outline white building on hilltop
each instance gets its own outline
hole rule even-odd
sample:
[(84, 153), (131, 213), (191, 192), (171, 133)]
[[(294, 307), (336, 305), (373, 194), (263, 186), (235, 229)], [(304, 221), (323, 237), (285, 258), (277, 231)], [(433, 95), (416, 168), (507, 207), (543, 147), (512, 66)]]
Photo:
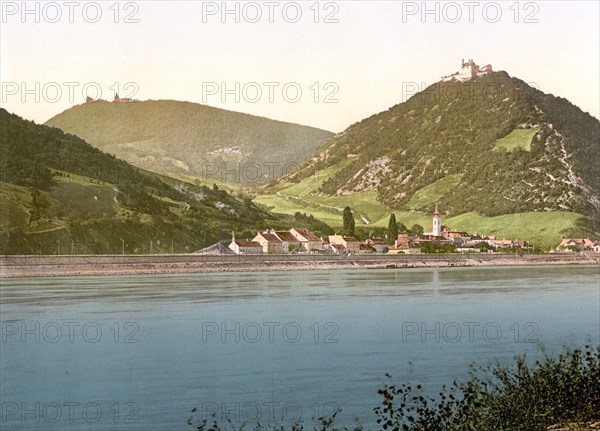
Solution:
[(441, 81), (446, 81), (457, 80), (463, 82), (475, 77), (479, 77), (489, 73), (493, 72), (492, 66), (489, 64), (481, 67), (474, 62), (473, 59), (469, 59), (466, 63), (463, 58), (461, 65), (461, 69), (453, 74), (448, 76), (443, 76)]

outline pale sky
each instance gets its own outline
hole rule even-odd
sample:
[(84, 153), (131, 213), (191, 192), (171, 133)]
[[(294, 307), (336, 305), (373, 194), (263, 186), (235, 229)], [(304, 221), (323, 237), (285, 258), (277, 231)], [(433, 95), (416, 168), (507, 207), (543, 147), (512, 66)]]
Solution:
[[(223, 2), (175, 1), (129, 2), (27, 2), (24, 16), (22, 1), (1, 1), (0, 54), (1, 105), (10, 112), (41, 123), (73, 105), (84, 102), (83, 86), (94, 96), (98, 87), (104, 99), (112, 99), (116, 82), (122, 98), (135, 90), (134, 99), (163, 99), (184, 100), (339, 132), (352, 124), (405, 100), (408, 86), (429, 85), (459, 69), (461, 59), (473, 58), (479, 65), (489, 64), (535, 85), (544, 92), (563, 97), (598, 118), (600, 112), (599, 1), (473, 2), (327, 1), (226, 2), (229, 13), (223, 16)], [(327, 96), (335, 103), (324, 103)]]

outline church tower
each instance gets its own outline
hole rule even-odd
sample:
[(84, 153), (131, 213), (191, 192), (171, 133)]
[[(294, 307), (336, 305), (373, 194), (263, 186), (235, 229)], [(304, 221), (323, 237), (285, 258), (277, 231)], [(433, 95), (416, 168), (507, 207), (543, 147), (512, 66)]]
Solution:
[(440, 236), (441, 234), (442, 228), (441, 219), (439, 211), (438, 204), (436, 203), (434, 212), (433, 217), (432, 232), (433, 236)]

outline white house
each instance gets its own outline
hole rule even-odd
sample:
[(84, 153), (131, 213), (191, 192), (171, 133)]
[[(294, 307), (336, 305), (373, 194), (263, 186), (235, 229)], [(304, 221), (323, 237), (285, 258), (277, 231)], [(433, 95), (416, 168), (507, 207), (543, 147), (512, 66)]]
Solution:
[(258, 242), (254, 241), (244, 241), (236, 240), (234, 232), (232, 232), (232, 241), (229, 246), (229, 247), (234, 253), (239, 255), (246, 254), (263, 254), (263, 249), (262, 245)]

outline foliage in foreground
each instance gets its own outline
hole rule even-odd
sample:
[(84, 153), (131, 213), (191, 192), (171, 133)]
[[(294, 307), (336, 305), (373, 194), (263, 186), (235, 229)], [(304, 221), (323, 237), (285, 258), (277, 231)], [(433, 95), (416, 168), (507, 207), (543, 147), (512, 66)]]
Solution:
[[(517, 357), (513, 366), (491, 365), (470, 368), (470, 379), (464, 382), (454, 382), (450, 388), (443, 386), (437, 397), (426, 395), (422, 386), (387, 384), (377, 392), (383, 397), (382, 405), (374, 408), (379, 429), (399, 431), (545, 431), (550, 425), (596, 421), (600, 419), (600, 346), (594, 348), (586, 344), (584, 349), (567, 348), (556, 358), (548, 355), (529, 370), (524, 357)], [(244, 430), (245, 424), (237, 425), (230, 422), (221, 427), (213, 417), (202, 420), (194, 425), (192, 416), (187, 424), (198, 431)], [(338, 410), (328, 417), (319, 418), (318, 425), (312, 429), (322, 431), (359, 431), (364, 429), (358, 422), (354, 428), (338, 427), (334, 424)], [(255, 425), (254, 431), (301, 431), (305, 429), (300, 421), (288, 427), (281, 425)]]
[[(197, 425), (193, 425), (193, 417), (190, 417), (187, 422), (188, 425), (193, 427), (197, 431), (224, 431), (229, 430), (233, 431), (237, 430), (242, 431), (246, 428), (245, 424), (237, 425), (230, 420), (227, 421), (227, 425), (220, 425), (213, 414), (208, 418), (202, 419)], [(338, 409), (326, 417), (318, 417), (318, 424), (313, 429), (316, 431), (363, 431), (363, 426), (357, 421), (356, 427), (337, 427), (334, 425), (336, 417), (342, 411)], [(253, 431), (304, 431), (305, 427), (302, 421), (297, 421), (288, 427), (278, 424), (271, 424), (263, 425), (259, 423), (254, 426)], [(197, 411), (193, 408), (192, 413)]]
[(378, 392), (384, 397), (383, 406), (374, 409), (382, 429), (415, 431), (419, 430), (436, 431), (456, 430), (491, 431), (505, 430), (526, 431), (546, 430), (549, 425), (573, 422), (584, 422), (600, 418), (600, 347), (594, 349), (587, 345), (584, 350), (576, 349), (567, 349), (556, 358), (548, 356), (537, 362), (532, 370), (527, 367), (524, 357), (517, 357), (514, 366), (504, 367), (499, 364), (471, 368), (469, 381), (461, 383), (455, 381), (450, 388), (443, 387), (436, 398), (425, 396), (420, 385), (413, 387), (409, 385), (386, 385)]

